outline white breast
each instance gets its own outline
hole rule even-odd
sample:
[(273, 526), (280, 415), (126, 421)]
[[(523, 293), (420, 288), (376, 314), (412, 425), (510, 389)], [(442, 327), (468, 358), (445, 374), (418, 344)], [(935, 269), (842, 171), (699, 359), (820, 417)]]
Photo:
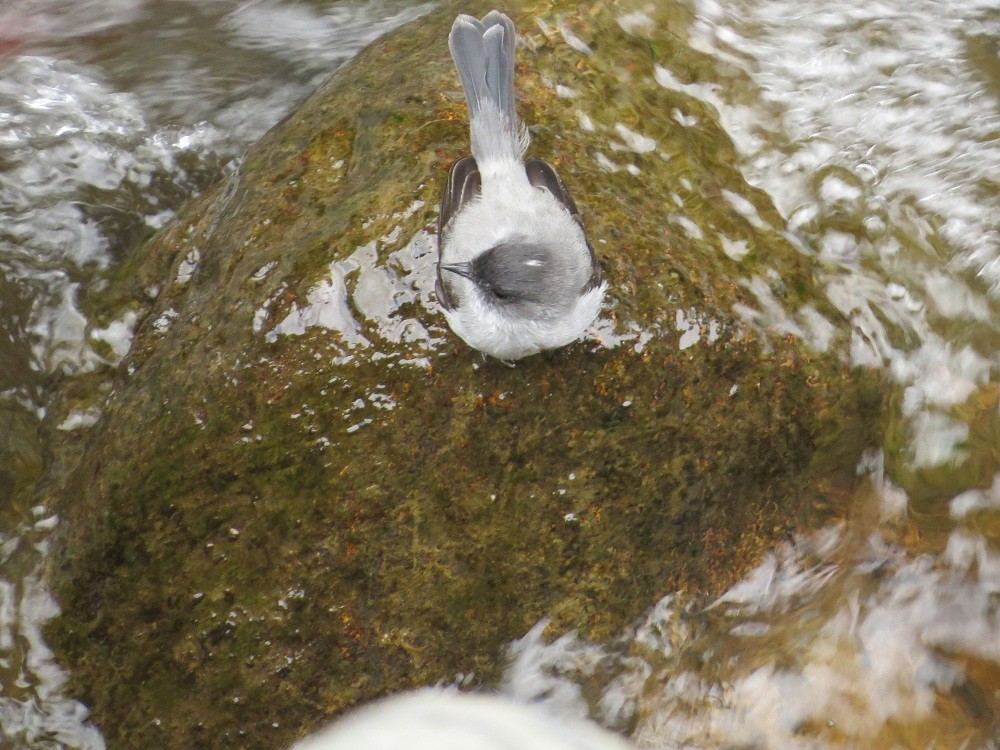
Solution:
[[(445, 310), (445, 315), (452, 330), (473, 348), (503, 360), (516, 360), (549, 349), (562, 347), (578, 339), (597, 317), (607, 285), (603, 284), (578, 298), (572, 309), (562, 316), (548, 320), (525, 321), (521, 320), (515, 321), (502, 314), (496, 307), (482, 302), (472, 290), (467, 290), (465, 300), (456, 310)], [(461, 279), (464, 284), (471, 286), (471, 282)]]

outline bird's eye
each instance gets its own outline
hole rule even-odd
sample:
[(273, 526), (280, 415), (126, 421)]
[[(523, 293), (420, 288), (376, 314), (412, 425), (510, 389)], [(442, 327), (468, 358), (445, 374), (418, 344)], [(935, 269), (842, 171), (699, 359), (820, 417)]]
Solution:
[(508, 295), (502, 292), (493, 291), (493, 295), (497, 300), (504, 301), (508, 299)]

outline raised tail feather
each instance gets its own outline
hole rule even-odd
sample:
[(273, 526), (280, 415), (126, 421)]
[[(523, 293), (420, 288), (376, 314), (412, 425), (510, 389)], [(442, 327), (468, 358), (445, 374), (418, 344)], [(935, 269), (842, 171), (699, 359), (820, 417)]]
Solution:
[(527, 144), (516, 114), (514, 95), (514, 74), (516, 34), (512, 21), (505, 15), (495, 10), (485, 16), (481, 21), (464, 14), (456, 18), (449, 36), (449, 46), (462, 83), (469, 109), (471, 138), (473, 155), (480, 164), (493, 160), (520, 159)]

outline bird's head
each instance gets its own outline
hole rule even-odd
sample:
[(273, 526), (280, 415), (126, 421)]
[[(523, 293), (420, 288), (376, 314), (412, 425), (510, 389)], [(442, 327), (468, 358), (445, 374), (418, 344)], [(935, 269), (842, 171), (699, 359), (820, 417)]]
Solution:
[(467, 263), (442, 264), (442, 269), (464, 277), (472, 282), (480, 296), (486, 303), (512, 312), (519, 308), (550, 309), (555, 310), (570, 304), (580, 292), (579, 272), (565, 262), (565, 254), (546, 245), (521, 241), (513, 241), (495, 246), (483, 252)]

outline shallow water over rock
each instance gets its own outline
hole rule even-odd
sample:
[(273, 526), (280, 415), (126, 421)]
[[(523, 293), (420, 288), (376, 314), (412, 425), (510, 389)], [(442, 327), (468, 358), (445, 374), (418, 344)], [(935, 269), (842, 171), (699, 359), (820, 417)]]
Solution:
[[(811, 263), (824, 297), (797, 308), (773, 293), (779, 276), (766, 269), (744, 281), (758, 300), (739, 312), (748, 324), (799, 336), (856, 364), (885, 372), (893, 386), (886, 440), (870, 446), (858, 468), (861, 487), (844, 509), (844, 520), (780, 546), (751, 574), (708, 607), (670, 593), (643, 623), (609, 650), (567, 635), (546, 646), (538, 632), (525, 639), (508, 674), (509, 691), (525, 699), (549, 696), (560, 710), (590, 710), (610, 725), (626, 727), (640, 746), (893, 747), (987, 747), (996, 743), (999, 624), (993, 603), (998, 591), (997, 483), (1000, 469), (999, 235), (996, 223), (1000, 150), (997, 146), (1000, 19), (990, 3), (820, 4), (695, 2), (686, 41), (716, 61), (723, 76), (674, 70), (667, 55), (653, 73), (662, 86), (689, 94), (713, 108), (739, 152), (738, 166), (748, 181), (764, 190), (782, 215), (781, 225)], [(622, 16), (622, 26), (653, 40), (676, 19), (648, 5)], [(835, 309), (818, 317), (823, 301)]]

